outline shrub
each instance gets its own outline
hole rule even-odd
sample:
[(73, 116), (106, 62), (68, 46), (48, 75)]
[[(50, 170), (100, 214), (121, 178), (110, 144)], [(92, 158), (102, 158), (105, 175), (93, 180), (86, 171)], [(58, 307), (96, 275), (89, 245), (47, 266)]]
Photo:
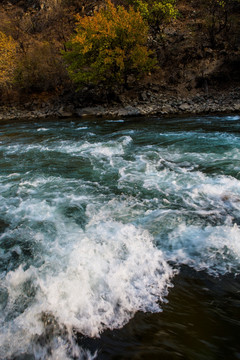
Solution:
[(73, 81), (79, 85), (89, 84), (97, 84), (101, 82), (111, 87), (114, 84), (127, 84), (127, 78), (129, 74), (133, 74), (138, 78), (151, 70), (155, 64), (155, 60), (152, 53), (146, 46), (148, 37), (148, 26), (144, 21), (139, 11), (135, 11), (131, 6), (128, 10), (121, 6), (115, 7), (111, 1), (107, 0), (105, 6), (91, 16), (77, 17), (76, 30), (76, 34), (68, 45), (69, 52), (65, 53), (64, 56), (69, 65), (68, 70), (69, 74)]
[(144, 19), (148, 21), (149, 25), (153, 27), (156, 30), (160, 30), (162, 25), (167, 23), (176, 18), (177, 14), (177, 10), (175, 7), (175, 0), (157, 0), (159, 1), (153, 0), (132, 0), (131, 3), (133, 3), (134, 7), (139, 10)]
[(22, 54), (20, 58), (18, 67), (16, 71), (15, 82), (18, 88), (22, 89), (26, 92), (35, 92), (50, 91), (54, 90), (61, 85), (64, 81), (66, 77), (65, 71), (62, 63), (61, 62), (61, 58), (59, 59), (57, 50), (53, 45), (47, 42), (33, 42), (26, 52)]
[(4, 33), (0, 31), (0, 87), (3, 87), (7, 85), (12, 82), (16, 66), (17, 52), (17, 45), (16, 43), (11, 36), (8, 36), (4, 34)]
[[(231, 0), (203, 0), (201, 4), (204, 10), (204, 23), (207, 36), (210, 42), (211, 47), (214, 48), (217, 46), (218, 39), (222, 35), (226, 35), (231, 30), (238, 27), (239, 25), (239, 13), (236, 12), (236, 10), (239, 6), (239, 1)], [(238, 18), (236, 21), (234, 18), (235, 13), (237, 14)], [(231, 41), (233, 39), (227, 39)], [(239, 36), (239, 32), (237, 35)]]

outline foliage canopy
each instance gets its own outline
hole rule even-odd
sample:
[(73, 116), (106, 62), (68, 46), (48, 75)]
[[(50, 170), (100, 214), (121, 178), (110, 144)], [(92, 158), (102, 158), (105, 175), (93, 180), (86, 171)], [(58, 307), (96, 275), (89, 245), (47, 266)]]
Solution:
[(131, 6), (128, 10), (121, 6), (115, 7), (111, 1), (107, 0), (105, 6), (91, 16), (86, 16), (82, 17), (77, 14), (76, 34), (68, 45), (69, 52), (64, 54), (66, 60), (69, 64), (68, 71), (73, 81), (79, 85), (89, 83), (95, 84), (102, 82), (108, 85), (126, 83), (129, 74), (133, 74), (137, 76), (141, 76), (152, 69), (156, 62), (151, 51), (146, 47), (148, 36), (148, 26), (141, 16), (140, 12), (135, 10)]

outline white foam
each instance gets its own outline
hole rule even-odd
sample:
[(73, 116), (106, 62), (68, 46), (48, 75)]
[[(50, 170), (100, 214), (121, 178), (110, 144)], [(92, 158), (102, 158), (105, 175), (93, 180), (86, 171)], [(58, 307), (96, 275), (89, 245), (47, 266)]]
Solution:
[(203, 229), (196, 226), (188, 226), (184, 224), (180, 224), (169, 236), (166, 246), (169, 259), (178, 263), (179, 264), (186, 264), (198, 270), (206, 270), (213, 275), (224, 274), (228, 272), (239, 273), (240, 271), (240, 228), (235, 224), (232, 226), (225, 225), (216, 227), (208, 226)]
[(105, 122), (112, 123), (123, 123), (124, 121), (124, 119), (119, 119), (117, 120), (108, 120)]
[[(14, 177), (18, 178), (22, 175), (19, 173), (12, 173), (8, 175), (5, 175), (9, 178), (16, 178)], [(4, 176), (0, 176), (0, 178), (4, 179)]]
[(115, 155), (124, 155), (124, 147), (128, 145), (133, 139), (129, 136), (123, 136), (117, 140), (119, 141), (113, 141), (99, 142), (91, 143), (87, 141), (81, 141), (77, 142), (65, 141), (57, 142), (54, 144), (48, 146), (45, 150), (56, 151), (69, 154), (73, 156), (80, 156), (78, 155), (89, 157), (89, 156), (100, 157), (111, 157)]
[[(25, 282), (30, 281), (37, 292), (33, 302), (11, 322), (11, 328), (4, 328), (0, 340), (3, 350), (0, 354), (3, 357), (10, 356), (18, 351), (26, 352), (33, 336), (40, 336), (44, 331), (43, 325), (40, 319), (42, 314), (51, 314), (60, 326), (68, 330), (69, 335), (75, 329), (84, 335), (97, 336), (104, 329), (121, 327), (138, 311), (160, 311), (159, 301), (165, 301), (167, 291), (173, 271), (167, 264), (161, 251), (154, 247), (153, 240), (147, 231), (139, 229), (133, 225), (119, 223), (114, 221), (96, 221), (91, 222), (85, 233), (77, 227), (58, 225), (59, 239), (52, 244), (42, 237), (42, 250), (45, 257), (45, 262), (40, 268), (30, 267), (27, 271), (21, 266), (14, 271), (9, 272), (4, 281), (4, 287), (8, 289), (8, 305), (7, 312), (11, 312), (16, 301), (22, 294)], [(9, 341), (9, 336), (15, 337), (6, 351), (6, 347)], [(46, 218), (44, 207), (38, 217)], [(31, 209), (28, 216), (34, 217)], [(19, 341), (22, 345), (19, 350)], [(59, 218), (55, 222), (60, 223)], [(67, 237), (64, 242), (63, 236)]]
[(228, 116), (224, 117), (224, 121), (226, 118), (227, 120), (236, 121), (240, 120), (240, 116), (239, 115), (236, 115), (232, 116)]
[(67, 271), (50, 277), (39, 283), (47, 301), (44, 311), (50, 311), (58, 318), (60, 322), (76, 328), (82, 333), (95, 337), (104, 328), (115, 328), (123, 325), (137, 310), (150, 311), (159, 311), (157, 301), (166, 295), (166, 285), (171, 275), (171, 270), (163, 259), (162, 252), (154, 248), (148, 234), (136, 228), (132, 225), (124, 225), (114, 222), (107, 222), (90, 228), (84, 238), (74, 246), (73, 252), (69, 255)]

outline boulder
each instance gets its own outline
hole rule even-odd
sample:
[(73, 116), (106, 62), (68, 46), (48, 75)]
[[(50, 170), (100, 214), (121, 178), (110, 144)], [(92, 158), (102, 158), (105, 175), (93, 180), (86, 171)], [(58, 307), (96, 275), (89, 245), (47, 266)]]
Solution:
[(98, 106), (94, 107), (90, 107), (80, 108), (76, 109), (76, 115), (80, 117), (101, 116), (105, 114), (106, 110), (101, 106)]
[(182, 103), (179, 107), (180, 110), (183, 111), (190, 111), (191, 107), (188, 103)]

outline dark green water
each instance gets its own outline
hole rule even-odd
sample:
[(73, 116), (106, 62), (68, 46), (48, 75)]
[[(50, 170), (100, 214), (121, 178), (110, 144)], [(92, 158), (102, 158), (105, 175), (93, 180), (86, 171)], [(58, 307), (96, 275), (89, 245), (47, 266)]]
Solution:
[(183, 119), (136, 118), (124, 120), (62, 120), (1, 122), (0, 127), (0, 359), (28, 360), (33, 359), (55, 360), (76, 359), (207, 359), (240, 359), (240, 150), (240, 115), (219, 117), (199, 117)]

